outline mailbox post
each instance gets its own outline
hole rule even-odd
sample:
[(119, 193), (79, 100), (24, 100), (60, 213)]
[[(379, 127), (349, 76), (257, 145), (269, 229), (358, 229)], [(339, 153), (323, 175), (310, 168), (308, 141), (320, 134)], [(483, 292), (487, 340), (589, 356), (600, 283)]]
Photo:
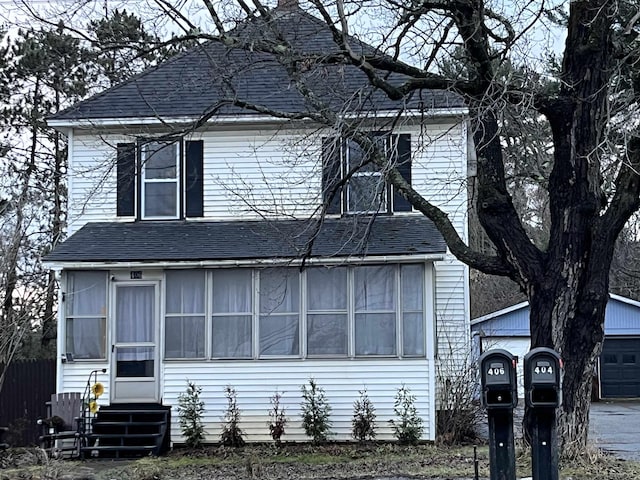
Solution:
[(517, 358), (505, 350), (495, 349), (483, 353), (479, 359), (482, 393), (481, 400), (483, 405), (487, 410), (489, 431), (490, 465), (490, 480), (515, 480), (515, 448), (513, 428), (513, 410), (517, 404), (517, 381), (516, 368)]
[(561, 372), (562, 364), (559, 354), (550, 348), (539, 347), (531, 350), (524, 358), (525, 403), (531, 409), (533, 417), (531, 437), (532, 445), (532, 470), (533, 480), (558, 480), (559, 476), (556, 422), (556, 409), (562, 402), (561, 379)]

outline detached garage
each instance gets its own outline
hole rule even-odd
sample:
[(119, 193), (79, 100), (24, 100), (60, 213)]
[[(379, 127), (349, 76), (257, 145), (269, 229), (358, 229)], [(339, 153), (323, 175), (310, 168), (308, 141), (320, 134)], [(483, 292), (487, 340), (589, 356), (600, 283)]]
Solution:
[[(605, 316), (605, 339), (599, 363), (594, 391), (595, 397), (606, 398), (625, 398), (640, 397), (640, 302), (616, 295), (611, 293)], [(476, 340), (475, 344), (483, 351), (494, 348), (504, 348), (519, 357), (520, 387), (520, 395), (522, 395), (522, 359), (530, 348), (529, 327), (529, 307), (527, 301), (472, 320), (471, 324), (472, 334)]]

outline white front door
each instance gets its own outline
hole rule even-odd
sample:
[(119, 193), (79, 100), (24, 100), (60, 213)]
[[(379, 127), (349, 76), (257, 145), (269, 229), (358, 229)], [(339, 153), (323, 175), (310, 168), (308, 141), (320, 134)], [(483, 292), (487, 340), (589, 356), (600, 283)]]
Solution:
[(158, 282), (114, 284), (115, 320), (112, 324), (114, 329), (112, 333), (113, 344), (111, 350), (111, 403), (135, 402), (148, 403), (159, 403), (159, 367), (157, 342), (159, 322)]

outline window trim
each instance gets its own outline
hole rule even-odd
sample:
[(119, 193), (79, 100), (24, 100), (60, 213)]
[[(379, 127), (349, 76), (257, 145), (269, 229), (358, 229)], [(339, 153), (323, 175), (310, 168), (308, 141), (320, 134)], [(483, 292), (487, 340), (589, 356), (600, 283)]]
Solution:
[[(345, 268), (346, 297), (344, 309), (336, 310), (323, 309), (319, 310), (311, 310), (309, 306), (308, 296), (309, 278), (308, 273), (311, 268), (328, 268), (321, 265), (317, 267), (310, 267), (304, 271), (303, 279), (304, 287), (304, 294), (302, 295), (304, 304), (303, 310), (304, 348), (304, 358), (321, 359), (340, 359), (351, 358), (352, 346), (352, 336), (350, 330), (350, 302), (352, 287), (350, 280), (350, 271), (349, 266), (343, 265), (334, 268)], [(315, 354), (309, 353), (309, 347), (308, 324), (310, 315), (344, 315), (346, 318), (346, 350), (344, 354)]]
[[(148, 139), (141, 143), (139, 148), (140, 164), (140, 184), (139, 195), (140, 213), (139, 218), (142, 220), (173, 220), (182, 218), (182, 207), (183, 201), (182, 186), (182, 162), (183, 142), (180, 137), (179, 139)], [(146, 155), (148, 147), (153, 144), (162, 144), (166, 144), (166, 148), (175, 144), (175, 163), (176, 173), (175, 178), (169, 179), (146, 179)], [(175, 215), (160, 216), (146, 215), (146, 188), (148, 184), (168, 184), (175, 183), (174, 191), (175, 195)]]
[[(74, 362), (102, 362), (107, 361), (108, 357), (107, 347), (109, 339), (109, 334), (107, 321), (109, 304), (108, 271), (102, 270), (66, 270), (64, 279), (65, 287), (62, 296), (62, 301), (65, 302), (64, 309), (63, 335), (64, 349), (64, 353), (72, 353)], [(105, 310), (102, 315), (73, 315), (69, 314), (69, 304), (68, 296), (75, 294), (70, 291), (70, 274), (77, 273), (85, 273), (87, 272), (101, 272), (104, 277), (105, 296), (104, 300)], [(101, 319), (104, 336), (102, 348), (104, 355), (100, 357), (85, 358), (77, 357), (68, 344), (68, 335), (67, 320), (82, 320), (84, 319)]]
[[(204, 282), (204, 309), (203, 313), (169, 313), (167, 307), (167, 302), (168, 298), (167, 293), (168, 282), (167, 275), (168, 272), (173, 272), (183, 270), (181, 269), (169, 269), (162, 272), (162, 286), (161, 290), (162, 300), (160, 308), (162, 325), (162, 337), (161, 341), (162, 353), (161, 357), (163, 361), (190, 361), (205, 360), (209, 358), (209, 343), (206, 337), (208, 330), (209, 323), (207, 319), (208, 303), (209, 302), (208, 295), (209, 275), (206, 269), (184, 269), (191, 272), (198, 272), (202, 271)], [(204, 317), (204, 329), (205, 333), (203, 357), (167, 357), (167, 332), (166, 319), (169, 318), (200, 318)]]
[[(204, 140), (185, 137), (149, 137), (130, 142), (117, 143), (115, 148), (116, 164), (115, 180), (116, 184), (115, 213), (118, 218), (125, 217), (143, 221), (166, 220), (179, 220), (187, 218), (202, 218), (204, 214)], [(169, 179), (146, 179), (146, 171), (143, 167), (147, 148), (151, 143), (177, 144), (176, 177)], [(175, 183), (176, 188), (175, 199), (176, 211), (170, 215), (147, 215), (147, 204), (143, 205), (147, 186), (153, 183)]]
[[(344, 214), (351, 215), (369, 215), (381, 213), (391, 213), (389, 197), (389, 184), (385, 177), (383, 172), (375, 166), (373, 170), (356, 170), (345, 184), (344, 189), (342, 210)], [(351, 193), (354, 187), (352, 180), (360, 178), (374, 178), (378, 179), (376, 186), (382, 183), (381, 194), (382, 198), (377, 209), (372, 210), (362, 209), (351, 210)], [(350, 161), (350, 155), (352, 142), (344, 138), (341, 142), (341, 148), (340, 157), (342, 178), (351, 170)], [(385, 137), (384, 145), (385, 151), (385, 156), (389, 157), (389, 137)]]
[[(412, 205), (394, 189), (386, 177), (386, 171), (376, 169), (372, 171), (359, 171), (353, 172), (349, 180), (344, 180), (350, 171), (348, 155), (349, 139), (344, 137), (329, 137), (322, 137), (321, 147), (322, 161), (322, 176), (321, 197), (326, 209), (326, 214), (351, 215), (387, 215), (409, 213), (413, 211)], [(404, 132), (382, 131), (370, 131), (373, 138), (384, 138), (385, 155), (410, 185), (412, 182), (412, 134)], [(351, 178), (374, 176), (380, 176), (384, 183), (384, 187), (381, 191), (383, 199), (381, 207), (376, 210), (351, 210), (349, 205), (351, 200), (350, 183)]]
[[(303, 358), (303, 343), (302, 330), (303, 314), (302, 309), (304, 293), (302, 289), (303, 281), (303, 277), (306, 277), (306, 273), (299, 272), (299, 270), (294, 268), (283, 266), (285, 267), (270, 267), (259, 269), (254, 269), (254, 273), (256, 280), (254, 287), (257, 294), (257, 299), (254, 305), (254, 320), (256, 347), (254, 354), (254, 359), (299, 359)], [(272, 314), (265, 314), (261, 311), (262, 307), (260, 301), (262, 278), (261, 272), (272, 269), (295, 271), (298, 277), (298, 295), (297, 302), (298, 312), (281, 312), (273, 313), (273, 317), (287, 317), (297, 315), (298, 319), (298, 353), (290, 355), (270, 354), (262, 354), (260, 341), (261, 339), (261, 321), (264, 316), (268, 317)]]
[[(244, 357), (213, 356), (213, 317), (228, 317), (231, 313), (213, 313), (213, 272), (223, 272), (227, 269), (205, 269), (205, 358), (168, 358), (164, 355), (166, 347), (166, 339), (163, 351), (163, 361), (249, 361), (272, 360), (335, 359), (337, 360), (394, 358), (399, 359), (425, 359), (430, 351), (428, 344), (428, 332), (430, 322), (428, 312), (430, 303), (428, 298), (429, 272), (427, 262), (411, 262), (409, 263), (383, 263), (372, 265), (340, 265), (346, 269), (347, 310), (309, 310), (308, 281), (308, 271), (312, 268), (332, 268), (325, 266), (312, 266), (301, 272), (295, 267), (266, 267), (270, 268), (287, 268), (299, 275), (298, 308), (298, 355), (264, 355), (260, 353), (260, 321), (261, 317), (260, 306), (260, 273), (265, 267), (248, 267), (251, 271), (250, 280), (251, 312), (234, 312), (233, 316), (251, 316), (251, 355)], [(355, 269), (368, 266), (392, 266), (394, 289), (394, 308), (395, 353), (391, 354), (356, 354), (356, 300)], [(402, 294), (402, 267), (408, 265), (421, 266), (422, 286), (420, 290), (422, 297), (422, 311), (410, 310), (406, 313), (420, 313), (422, 320), (422, 354), (405, 355), (403, 342), (404, 306)], [(308, 350), (308, 317), (315, 314), (329, 314), (346, 315), (347, 354), (310, 354)], [(163, 322), (169, 316), (166, 312), (166, 294), (163, 306)], [(365, 313), (375, 313), (380, 310), (370, 310)], [(166, 324), (162, 329), (166, 335)], [(379, 311), (388, 314), (392, 311)], [(194, 314), (189, 316), (202, 316)]]

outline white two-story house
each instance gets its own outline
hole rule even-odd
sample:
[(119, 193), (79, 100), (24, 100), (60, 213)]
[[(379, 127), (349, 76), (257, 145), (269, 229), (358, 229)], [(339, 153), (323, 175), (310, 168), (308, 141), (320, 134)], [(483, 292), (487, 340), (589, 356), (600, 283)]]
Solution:
[[(300, 421), (301, 386), (313, 377), (326, 393), (332, 409), (333, 440), (350, 440), (354, 400), (365, 387), (377, 411), (377, 439), (393, 439), (390, 424), (396, 390), (403, 384), (411, 388), (424, 424), (423, 439), (435, 439), (437, 354), (466, 348), (469, 333), (468, 269), (449, 254), (440, 232), (385, 181), (384, 173), (367, 166), (346, 179), (343, 175), (366, 155), (354, 142), (302, 115), (315, 109), (295, 86), (280, 62), (269, 55), (210, 41), (49, 118), (49, 125), (68, 135), (69, 236), (45, 259), (60, 275), (57, 391), (83, 391), (90, 371), (107, 369), (97, 376), (107, 390), (99, 399), (101, 407), (158, 405), (172, 406), (172, 440), (181, 441), (176, 405), (188, 379), (202, 388), (206, 441), (217, 442), (226, 405), (224, 386), (236, 388), (242, 428), (248, 441), (268, 441), (269, 397), (280, 391), (289, 421), (283, 440), (305, 441)], [(370, 87), (365, 76), (352, 65), (333, 65), (310, 69), (303, 81), (327, 104), (340, 106), (339, 117), (358, 118), (382, 142), (390, 160), (421, 194), (445, 210), (464, 238), (466, 231), (467, 138), (464, 106), (456, 95), (425, 90), (408, 103), (395, 103)], [(295, 8), (277, 8), (272, 18), (299, 52), (330, 51), (336, 47), (324, 23)], [(266, 107), (261, 111), (230, 104), (228, 98)]]

